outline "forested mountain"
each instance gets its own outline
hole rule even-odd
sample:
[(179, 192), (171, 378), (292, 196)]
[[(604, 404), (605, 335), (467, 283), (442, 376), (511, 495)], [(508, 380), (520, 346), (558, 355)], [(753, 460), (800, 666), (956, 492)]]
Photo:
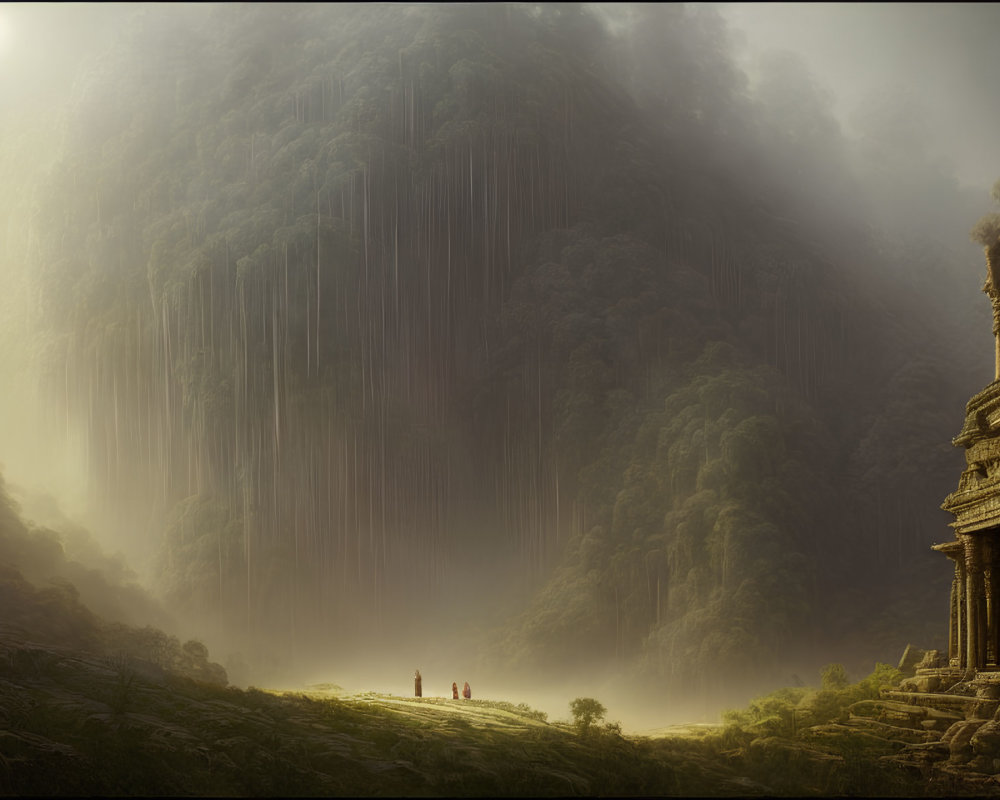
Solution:
[[(981, 263), (965, 236), (977, 204), (912, 141), (904, 153), (887, 142), (908, 123), (889, 102), (875, 109), (864, 141), (846, 139), (802, 67), (782, 55), (753, 89), (727, 56), (727, 30), (711, 7), (652, 4), (598, 13), (583, 5), (222, 4), (177, 12), (169, 6), (142, 6), (119, 38), (81, 73), (70, 106), (49, 110), (64, 139), (50, 170), (26, 177), (23, 247), (5, 256), (26, 268), (25, 340), (45, 428), (83, 454), (90, 498), (118, 530), (155, 550), (158, 587), (171, 607), (244, 647), (304, 659), (354, 643), (490, 613), (482, 656), (494, 668), (536, 675), (598, 668), (643, 675), (669, 690), (735, 691), (827, 660), (893, 659), (908, 639), (935, 647), (943, 641), (949, 568), (928, 547), (948, 536), (939, 503), (956, 481), (962, 457), (949, 446), (968, 396), (991, 380), (988, 305), (979, 294)], [(3, 146), (8, 174), (25, 137), (10, 127)]]

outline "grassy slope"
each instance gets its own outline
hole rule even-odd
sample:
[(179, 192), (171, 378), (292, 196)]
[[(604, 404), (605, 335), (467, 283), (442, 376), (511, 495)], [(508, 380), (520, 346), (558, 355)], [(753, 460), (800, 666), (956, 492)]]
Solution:
[[(579, 732), (523, 705), (487, 700), (457, 701), (369, 694), (347, 697), (327, 685), (296, 693), (227, 688), (224, 670), (210, 662), (204, 644), (180, 641), (155, 628), (108, 624), (88, 609), (65, 575), (74, 574), (58, 534), (28, 526), (0, 489), (0, 795), (323, 795), (360, 796), (711, 795), (952, 794), (976, 789), (961, 771), (947, 787), (936, 777), (928, 783), (904, 763), (878, 761), (906, 746), (828, 721), (844, 719), (851, 704), (876, 698), (881, 687), (898, 681), (898, 673), (885, 667), (857, 684), (848, 684), (842, 668), (824, 673), (824, 690), (787, 689), (757, 700), (745, 710), (727, 714), (728, 725), (665, 730), (655, 737), (622, 736), (615, 725)], [(101, 583), (103, 594), (128, 587)], [(19, 567), (41, 581), (31, 584)]]
[(564, 726), (546, 724), (532, 710), (483, 700), (457, 701), (404, 699), (382, 695), (344, 697), (321, 691), (297, 694), (223, 688), (159, 672), (138, 661), (111, 660), (27, 642), (9, 630), (0, 634), (0, 791), (6, 794), (328, 795), (645, 794), (683, 793), (698, 786), (684, 781), (667, 759), (641, 757), (649, 747), (603, 731), (583, 738)]
[(550, 723), (526, 706), (487, 700), (412, 699), (376, 694), (345, 696), (323, 686), (299, 693), (224, 688), (171, 674), (140, 660), (91, 656), (80, 651), (29, 642), (23, 631), (0, 626), (0, 793), (20, 795), (362, 795), (366, 796), (609, 795), (739, 796), (743, 795), (922, 794), (934, 788), (877, 762), (884, 749), (867, 749), (862, 738), (849, 737), (832, 746), (746, 735), (732, 727), (699, 727), (654, 738), (623, 737), (613, 728), (597, 728), (584, 736), (566, 724)]

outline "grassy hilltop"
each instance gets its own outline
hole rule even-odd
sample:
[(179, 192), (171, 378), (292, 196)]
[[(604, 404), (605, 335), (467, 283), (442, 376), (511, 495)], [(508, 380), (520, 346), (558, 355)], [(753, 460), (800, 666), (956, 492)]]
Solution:
[(701, 796), (873, 794), (892, 795), (982, 793), (988, 785), (938, 777), (931, 781), (879, 758), (898, 750), (897, 744), (838, 725), (820, 726), (816, 735), (784, 725), (797, 704), (800, 723), (816, 722), (809, 714), (843, 714), (843, 704), (877, 691), (878, 673), (857, 684), (819, 691), (789, 690), (761, 699), (742, 711), (729, 714), (725, 725), (673, 729), (653, 738), (622, 735), (617, 725), (594, 722), (587, 727), (553, 720), (523, 704), (486, 700), (418, 699), (372, 693), (348, 696), (332, 685), (319, 685), (300, 692), (244, 690), (181, 676), (140, 659), (104, 657), (31, 642), (13, 628), (0, 630), (0, 793), (11, 795), (466, 796), (668, 795)]

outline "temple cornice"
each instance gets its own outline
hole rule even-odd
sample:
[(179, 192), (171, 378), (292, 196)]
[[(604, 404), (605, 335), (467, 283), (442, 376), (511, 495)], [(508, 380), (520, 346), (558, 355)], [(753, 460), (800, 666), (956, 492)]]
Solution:
[(1000, 526), (1000, 482), (991, 482), (990, 484), (965, 491), (956, 491), (947, 497), (941, 508), (953, 514), (955, 518), (949, 525), (958, 533), (968, 533), (987, 528)]
[(980, 440), (989, 438), (1000, 434), (1000, 380), (994, 380), (991, 384), (975, 395), (968, 402), (966, 408), (966, 417), (962, 430), (952, 441), (955, 446), (969, 447)]

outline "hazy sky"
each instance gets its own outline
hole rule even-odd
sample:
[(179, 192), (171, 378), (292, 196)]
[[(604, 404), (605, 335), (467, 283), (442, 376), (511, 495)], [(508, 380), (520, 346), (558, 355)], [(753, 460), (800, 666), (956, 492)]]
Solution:
[(114, 29), (110, 21), (123, 19), (131, 12), (130, 4), (98, 3), (0, 3), (0, 102), (6, 112), (25, 103), (43, 105), (48, 100), (60, 100), (68, 95), (84, 54), (106, 46)]
[[(1000, 29), (1000, 4), (948, 3), (722, 3), (717, 6), (734, 28), (743, 31), (733, 54), (752, 78), (759, 55), (770, 49), (796, 50), (806, 59), (819, 83), (833, 92), (838, 116), (847, 132), (852, 132), (851, 114), (866, 97), (885, 90), (904, 92), (924, 113), (929, 150), (953, 163), (962, 182), (987, 187), (1000, 175), (1000, 152), (996, 132), (1000, 127), (1000, 52), (994, 40)], [(99, 3), (0, 3), (0, 102), (6, 105), (71, 84), (80, 54), (105, 40), (113, 24), (128, 16), (131, 4)]]
[(846, 130), (851, 133), (851, 114), (865, 97), (884, 90), (908, 93), (925, 115), (929, 151), (954, 163), (959, 179), (971, 185), (990, 186), (1000, 174), (1000, 81), (1000, 51), (995, 44), (1000, 28), (1000, 4), (938, 3), (728, 3), (718, 6), (733, 28), (744, 31), (734, 55), (751, 77), (758, 57), (770, 48), (798, 51), (810, 66), (817, 81), (835, 94), (837, 114)]

